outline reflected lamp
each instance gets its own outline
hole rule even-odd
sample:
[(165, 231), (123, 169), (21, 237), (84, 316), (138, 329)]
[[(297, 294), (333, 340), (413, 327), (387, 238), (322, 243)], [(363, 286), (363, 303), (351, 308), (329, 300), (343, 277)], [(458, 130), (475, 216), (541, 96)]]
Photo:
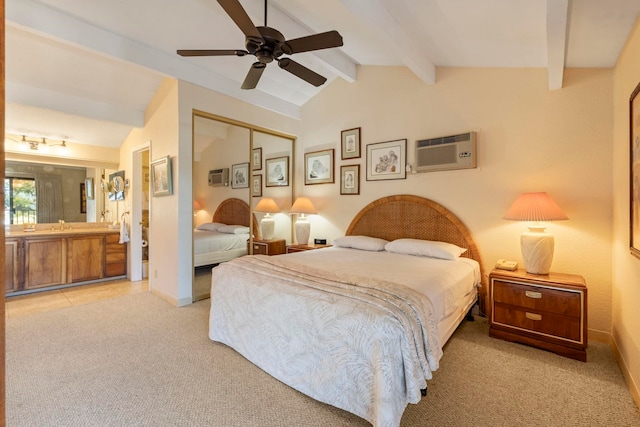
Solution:
[(271, 198), (262, 198), (253, 210), (257, 212), (264, 213), (266, 214), (262, 219), (260, 224), (260, 228), (261, 236), (263, 240), (272, 240), (274, 235), (275, 225), (274, 218), (270, 214), (280, 213), (280, 210), (275, 201)]
[(554, 236), (544, 231), (546, 227), (542, 222), (564, 220), (569, 219), (560, 208), (546, 192), (532, 192), (522, 194), (516, 199), (503, 218), (507, 220), (530, 222), (529, 230), (521, 235), (521, 249), (526, 271), (533, 274), (548, 274), (552, 262), (554, 250)]

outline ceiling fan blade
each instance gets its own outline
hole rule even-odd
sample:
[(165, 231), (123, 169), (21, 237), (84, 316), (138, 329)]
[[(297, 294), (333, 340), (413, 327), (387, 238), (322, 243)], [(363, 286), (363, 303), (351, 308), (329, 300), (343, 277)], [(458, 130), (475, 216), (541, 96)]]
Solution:
[(302, 79), (315, 86), (320, 86), (325, 83), (327, 79), (317, 73), (289, 58), (283, 58), (278, 60), (278, 65), (283, 69)]
[(326, 32), (294, 39), (285, 41), (281, 46), (282, 51), (286, 54), (289, 55), (297, 53), (310, 51), (343, 46), (343, 41), (342, 37), (336, 30)]
[(238, 0), (218, 0), (218, 2), (230, 17), (245, 35), (248, 38), (261, 45), (265, 42), (259, 31), (249, 17), (245, 10), (239, 2)]
[(255, 62), (250, 69), (240, 89), (254, 89), (257, 85), (265, 68), (266, 68), (266, 64), (259, 62)]
[(244, 56), (248, 54), (248, 52), (244, 50), (177, 50), (177, 54), (181, 56), (187, 57), (200, 56), (234, 56)]

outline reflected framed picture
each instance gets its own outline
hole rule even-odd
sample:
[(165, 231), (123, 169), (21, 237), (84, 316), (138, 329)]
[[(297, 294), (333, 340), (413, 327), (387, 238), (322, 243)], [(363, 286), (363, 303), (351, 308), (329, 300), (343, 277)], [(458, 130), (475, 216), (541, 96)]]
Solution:
[(340, 167), (340, 180), (341, 184), (340, 193), (342, 195), (359, 195), (359, 185), (360, 181), (359, 174), (360, 165), (345, 165)]
[(305, 185), (334, 183), (334, 149), (328, 149), (314, 152), (305, 153), (304, 157), (305, 181)]
[(345, 130), (341, 131), (341, 160), (359, 158), (361, 157), (361, 127)]
[(253, 175), (252, 178), (252, 196), (255, 197), (262, 197), (262, 176), (263, 175), (259, 174), (257, 175)]
[(93, 177), (90, 177), (85, 179), (85, 181), (86, 199), (91, 200), (95, 199), (94, 198), (94, 181)]
[(232, 175), (231, 179), (232, 185), (230, 186), (234, 189), (249, 188), (249, 162), (246, 163), (234, 164), (231, 171)]
[(173, 194), (171, 159), (169, 155), (151, 162), (150, 166), (151, 170), (152, 188), (152, 194), (154, 197), (165, 196)]
[(630, 251), (633, 256), (640, 258), (640, 95), (640, 82), (631, 95), (629, 107), (630, 111), (630, 211)]
[(86, 213), (87, 196), (86, 189), (86, 183), (80, 183), (80, 212), (82, 213)]
[(367, 150), (367, 157), (366, 162), (367, 166), (366, 177), (366, 181), (381, 180), (406, 179), (406, 155), (407, 139), (400, 139), (392, 141), (369, 144), (366, 146)]
[(265, 187), (288, 186), (289, 184), (289, 156), (284, 156), (282, 157), (267, 159), (265, 162)]
[(262, 168), (262, 148), (258, 147), (259, 148), (254, 148), (252, 151), (252, 159), (251, 164), (252, 170), (261, 170)]

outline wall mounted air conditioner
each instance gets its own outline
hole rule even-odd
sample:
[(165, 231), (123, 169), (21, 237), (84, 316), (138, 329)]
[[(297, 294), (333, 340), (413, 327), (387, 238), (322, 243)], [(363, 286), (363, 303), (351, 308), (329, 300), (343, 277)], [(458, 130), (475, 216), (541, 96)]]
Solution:
[(208, 177), (208, 182), (209, 186), (228, 186), (229, 182), (229, 168), (223, 168), (219, 169), (210, 170)]
[(476, 143), (476, 132), (470, 132), (462, 134), (421, 140), (416, 141), (416, 172), (424, 172), (459, 169), (475, 168), (477, 164)]

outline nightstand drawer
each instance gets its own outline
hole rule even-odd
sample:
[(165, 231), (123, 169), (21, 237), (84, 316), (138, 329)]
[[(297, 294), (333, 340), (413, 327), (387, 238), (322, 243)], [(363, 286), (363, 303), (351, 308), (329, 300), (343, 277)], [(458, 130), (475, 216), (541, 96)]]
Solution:
[(498, 280), (494, 280), (493, 285), (493, 301), (497, 304), (505, 304), (540, 311), (552, 313), (579, 318), (581, 315), (582, 304), (580, 292), (546, 288), (539, 286), (531, 286)]
[(570, 317), (552, 313), (529, 310), (512, 306), (507, 306), (496, 303), (494, 306), (493, 321), (496, 325), (509, 326), (513, 327), (573, 341), (577, 343), (581, 343), (581, 326), (579, 317)]
[(259, 244), (254, 242), (253, 245), (253, 254), (256, 255), (258, 254), (263, 255), (268, 255), (268, 245), (264, 244)]

